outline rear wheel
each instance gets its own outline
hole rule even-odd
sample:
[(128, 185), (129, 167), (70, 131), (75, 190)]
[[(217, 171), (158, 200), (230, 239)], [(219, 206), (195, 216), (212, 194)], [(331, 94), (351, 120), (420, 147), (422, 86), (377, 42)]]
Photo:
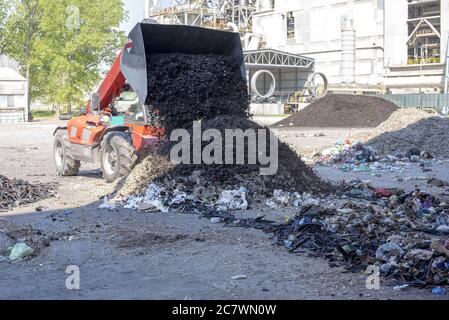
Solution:
[(101, 163), (101, 167), (104, 179), (108, 182), (113, 182), (116, 180), (129, 174), (136, 164), (138, 159), (137, 153), (132, 145), (131, 140), (124, 132), (114, 132), (106, 135), (103, 140), (102, 143), (100, 155)]
[(70, 148), (70, 144), (68, 140), (68, 136), (66, 130), (60, 130), (55, 134), (54, 143), (54, 149), (53, 147), (54, 155), (54, 160), (56, 169), (58, 174), (62, 176), (73, 176), (78, 174), (80, 166), (80, 161), (76, 160), (73, 155)]

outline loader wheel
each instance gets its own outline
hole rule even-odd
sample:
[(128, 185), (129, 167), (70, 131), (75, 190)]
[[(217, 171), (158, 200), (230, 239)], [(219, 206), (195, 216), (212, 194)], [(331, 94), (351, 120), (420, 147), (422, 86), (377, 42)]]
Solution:
[(138, 157), (136, 152), (130, 140), (125, 133), (119, 132), (114, 132), (106, 135), (102, 142), (100, 154), (102, 174), (105, 180), (110, 183), (120, 178), (128, 175), (137, 163)]
[(80, 161), (76, 160), (73, 155), (71, 151), (67, 133), (65, 130), (60, 130), (55, 134), (54, 143), (54, 159), (57, 172), (60, 176), (73, 176), (78, 174), (80, 166)]

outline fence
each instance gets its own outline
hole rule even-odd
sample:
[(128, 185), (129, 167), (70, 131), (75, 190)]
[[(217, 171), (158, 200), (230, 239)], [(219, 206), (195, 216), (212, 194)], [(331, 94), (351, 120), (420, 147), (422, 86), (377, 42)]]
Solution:
[(390, 94), (378, 95), (382, 98), (396, 104), (400, 107), (405, 108), (430, 108), (434, 109), (443, 114), (447, 115), (449, 110), (449, 93), (445, 94), (439, 93), (428, 93), (424, 94)]
[(25, 109), (23, 108), (16, 108), (14, 109), (0, 109), (0, 124), (7, 123), (15, 123), (24, 122), (25, 120)]

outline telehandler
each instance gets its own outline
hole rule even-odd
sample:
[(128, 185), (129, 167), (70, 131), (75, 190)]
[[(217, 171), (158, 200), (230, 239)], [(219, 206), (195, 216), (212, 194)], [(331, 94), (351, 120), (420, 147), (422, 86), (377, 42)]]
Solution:
[(136, 164), (140, 155), (147, 153), (165, 138), (165, 129), (159, 125), (157, 120), (158, 110), (147, 100), (148, 94), (147, 74), (151, 72), (147, 65), (147, 56), (151, 54), (168, 54), (172, 53), (225, 55), (233, 57), (241, 67), (242, 78), (246, 77), (243, 53), (239, 34), (235, 33), (192, 26), (166, 25), (147, 23), (138, 23), (129, 34), (127, 41), (99, 88), (92, 96), (84, 112), (79, 116), (71, 119), (66, 126), (57, 128), (54, 133), (54, 157), (57, 173), (62, 176), (72, 176), (78, 174), (82, 162), (100, 163), (103, 176), (106, 181), (111, 182), (129, 174)]

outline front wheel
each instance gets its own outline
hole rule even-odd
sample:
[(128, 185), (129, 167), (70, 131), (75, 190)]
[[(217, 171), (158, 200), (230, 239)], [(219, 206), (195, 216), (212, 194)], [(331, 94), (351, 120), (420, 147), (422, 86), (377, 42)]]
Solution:
[(54, 140), (54, 144), (53, 149), (55, 166), (58, 174), (62, 176), (73, 176), (78, 174), (80, 166), (80, 161), (76, 160), (72, 153), (70, 148), (70, 144), (66, 130), (59, 130), (55, 135)]
[(129, 175), (129, 174), (136, 164), (138, 157), (134, 148), (130, 140), (125, 133), (119, 132), (114, 132), (106, 135), (103, 139), (100, 154), (102, 174), (105, 180), (110, 183), (122, 177)]

